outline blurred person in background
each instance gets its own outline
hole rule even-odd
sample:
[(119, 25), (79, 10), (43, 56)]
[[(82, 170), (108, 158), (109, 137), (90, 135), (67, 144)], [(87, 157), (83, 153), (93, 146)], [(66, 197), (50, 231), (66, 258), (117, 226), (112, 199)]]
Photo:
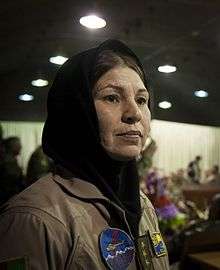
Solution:
[(201, 179), (201, 175), (200, 162), (202, 159), (202, 157), (200, 156), (196, 156), (195, 160), (191, 161), (188, 166), (187, 171), (188, 178), (190, 179), (192, 183), (199, 184), (200, 184)]
[(32, 184), (37, 180), (44, 176), (45, 175), (50, 172), (53, 172), (54, 168), (54, 166), (52, 160), (47, 157), (44, 153), (42, 147), (43, 146), (39, 146), (32, 154), (28, 162), (27, 171), (26, 176), (25, 185), (28, 186)]
[(207, 184), (216, 185), (216, 186), (220, 186), (220, 178), (219, 167), (218, 165), (214, 165), (209, 171), (207, 174), (207, 176), (206, 180)]
[(9, 138), (5, 139), (3, 143), (4, 147), (4, 154), (0, 167), (0, 197), (1, 203), (5, 202), (6, 201), (14, 195), (18, 193), (23, 189), (24, 185), (24, 179), (22, 169), (19, 165), (18, 162), (17, 158), (20, 153), (22, 147), (21, 144), (19, 137), (7, 137)]

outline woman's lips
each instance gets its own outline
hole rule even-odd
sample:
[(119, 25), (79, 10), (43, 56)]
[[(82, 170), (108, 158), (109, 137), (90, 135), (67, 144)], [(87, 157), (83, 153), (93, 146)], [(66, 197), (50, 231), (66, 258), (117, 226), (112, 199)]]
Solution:
[(118, 136), (129, 138), (140, 138), (140, 136), (138, 135), (126, 134), (122, 134), (124, 135), (120, 135)]
[(116, 135), (126, 141), (131, 143), (134, 144), (138, 144), (141, 137), (142, 136), (140, 132), (138, 131), (129, 131), (129, 132), (118, 134)]
[(124, 136), (133, 138), (134, 136), (134, 138), (138, 137), (142, 137), (142, 135), (140, 131), (132, 131), (134, 130), (122, 133), (116, 135), (119, 136)]

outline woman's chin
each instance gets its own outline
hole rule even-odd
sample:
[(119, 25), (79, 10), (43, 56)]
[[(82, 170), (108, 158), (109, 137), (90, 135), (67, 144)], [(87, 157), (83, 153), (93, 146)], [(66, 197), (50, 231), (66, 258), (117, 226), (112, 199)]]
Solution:
[(129, 147), (125, 148), (127, 149), (122, 149), (119, 151), (109, 152), (108, 150), (107, 152), (112, 159), (120, 161), (127, 161), (134, 160), (138, 158), (140, 154), (140, 150), (138, 149), (129, 149)]

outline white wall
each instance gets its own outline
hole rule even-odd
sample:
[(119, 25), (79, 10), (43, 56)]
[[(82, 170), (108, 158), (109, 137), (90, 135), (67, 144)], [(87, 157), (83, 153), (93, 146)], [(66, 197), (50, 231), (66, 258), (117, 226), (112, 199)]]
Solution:
[(201, 167), (205, 170), (209, 168), (215, 164), (220, 164), (220, 128), (205, 126), (186, 124), (165, 121), (153, 120), (151, 128), (151, 137), (155, 140), (158, 147), (153, 159), (153, 165), (164, 169), (168, 173), (172, 171), (175, 171), (180, 168), (186, 168), (189, 162), (194, 159), (196, 155), (201, 155), (203, 159), (201, 162)]

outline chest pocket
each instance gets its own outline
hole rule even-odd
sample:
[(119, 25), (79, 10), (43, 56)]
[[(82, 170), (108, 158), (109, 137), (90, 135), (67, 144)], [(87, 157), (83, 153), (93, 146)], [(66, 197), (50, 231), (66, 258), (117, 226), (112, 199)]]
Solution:
[(98, 244), (94, 247), (92, 247), (85, 242), (84, 239), (79, 236), (77, 238), (77, 242), (75, 243), (73, 248), (70, 253), (68, 262), (66, 267), (65, 270), (71, 270), (75, 269), (86, 270), (95, 270), (106, 269), (104, 265), (101, 260), (100, 254), (98, 248)]

